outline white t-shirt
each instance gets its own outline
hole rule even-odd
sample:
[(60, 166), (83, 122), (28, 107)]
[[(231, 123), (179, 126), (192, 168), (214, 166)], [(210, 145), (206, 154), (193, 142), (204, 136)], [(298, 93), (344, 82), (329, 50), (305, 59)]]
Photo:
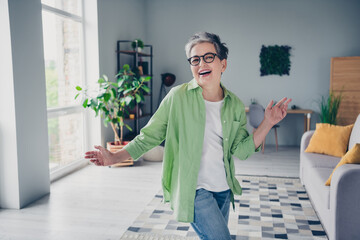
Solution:
[(223, 158), (223, 140), (221, 118), (221, 109), (224, 100), (217, 102), (210, 102), (205, 100), (206, 114), (206, 118), (204, 138), (202, 156), (200, 166), (197, 185), (197, 189), (203, 188), (209, 191), (218, 192), (224, 191), (229, 189), (226, 179), (226, 175)]

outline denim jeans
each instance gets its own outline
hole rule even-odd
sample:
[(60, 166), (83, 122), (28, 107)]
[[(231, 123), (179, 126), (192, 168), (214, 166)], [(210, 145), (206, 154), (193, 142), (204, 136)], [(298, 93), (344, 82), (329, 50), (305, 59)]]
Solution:
[(191, 225), (199, 237), (203, 240), (229, 240), (231, 239), (229, 230), (227, 225), (228, 223), (230, 203), (230, 196), (231, 194), (230, 189), (222, 192), (212, 192), (201, 188), (196, 191), (194, 206), (194, 221)]

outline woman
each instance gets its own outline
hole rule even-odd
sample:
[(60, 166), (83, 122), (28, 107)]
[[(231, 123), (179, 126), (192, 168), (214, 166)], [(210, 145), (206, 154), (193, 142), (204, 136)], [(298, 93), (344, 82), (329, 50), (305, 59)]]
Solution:
[(190, 222), (192, 226), (201, 239), (230, 239), (228, 225), (229, 207), (231, 201), (234, 209), (234, 194), (241, 195), (241, 188), (235, 176), (233, 155), (241, 159), (246, 159), (253, 153), (259, 150), (261, 144), (272, 127), (286, 116), (288, 104), (292, 99), (283, 98), (274, 107), (272, 100), (267, 107), (264, 119), (256, 131), (250, 136), (246, 129), (246, 115), (244, 105), (239, 98), (224, 87), (221, 82), (221, 75), (226, 70), (228, 49), (216, 34), (201, 32), (191, 37), (186, 45), (185, 49), (194, 79), (189, 82), (173, 88), (164, 99), (147, 125), (141, 130), (140, 134), (123, 149), (115, 153), (111, 153), (99, 145), (94, 148), (100, 150), (87, 152), (85, 157), (98, 166), (105, 166), (124, 161), (130, 157), (137, 159), (143, 154), (152, 148), (158, 145), (166, 138), (163, 163), (162, 184), (165, 202), (170, 202), (177, 220), (183, 222)]

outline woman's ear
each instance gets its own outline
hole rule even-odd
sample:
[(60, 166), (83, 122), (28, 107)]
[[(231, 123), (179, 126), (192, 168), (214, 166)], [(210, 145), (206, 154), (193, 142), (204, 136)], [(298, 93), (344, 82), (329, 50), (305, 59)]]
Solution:
[(222, 59), (224, 60), (221, 60), (222, 67), (221, 71), (222, 73), (226, 70), (227, 64), (227, 59)]

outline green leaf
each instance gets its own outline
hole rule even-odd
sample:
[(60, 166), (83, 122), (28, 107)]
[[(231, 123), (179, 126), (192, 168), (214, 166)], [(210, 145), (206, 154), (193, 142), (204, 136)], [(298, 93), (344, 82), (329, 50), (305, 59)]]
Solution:
[(142, 101), (140, 100), (142, 100), (140, 95), (139, 94), (135, 94), (137, 104), (138, 103)]
[(78, 99), (76, 98), (78, 97), (80, 93), (76, 94), (76, 95), (74, 99)]
[(83, 101), (83, 107), (86, 108), (88, 103), (88, 99), (85, 99), (84, 103)]
[(108, 102), (111, 97), (110, 93), (105, 93), (104, 96), (104, 101), (107, 102)]
[(103, 79), (107, 82), (108, 82), (108, 77), (105, 75), (103, 75)]
[(106, 81), (102, 78), (99, 78), (98, 81), (99, 84), (104, 83)]
[(126, 94), (132, 91), (134, 89), (130, 88), (132, 89), (126, 89), (124, 92), (124, 94)]
[(103, 98), (103, 97), (105, 93), (103, 92), (104, 93), (100, 93), (97, 95), (97, 99)]
[(123, 67), (124, 71), (128, 71), (130, 68), (131, 67), (127, 64), (124, 64)]
[(144, 81), (145, 82), (149, 82), (151, 80), (151, 76), (147, 76)]
[(76, 90), (81, 91), (83, 89), (79, 86), (76, 86)]
[(111, 93), (111, 97), (113, 98), (117, 98), (116, 97), (117, 92), (116, 91), (113, 87), (110, 92)]
[(149, 87), (145, 85), (142, 85), (141, 87), (145, 92), (149, 93), (150, 91)]
[(113, 82), (111, 82), (111, 85), (116, 88), (118, 87), (118, 84)]
[(121, 87), (125, 80), (124, 79), (120, 79), (119, 77), (117, 84), (118, 82), (117, 86), (118, 84), (118, 87)]
[(129, 125), (125, 124), (126, 128), (130, 130), (131, 131), (133, 131), (131, 127)]

